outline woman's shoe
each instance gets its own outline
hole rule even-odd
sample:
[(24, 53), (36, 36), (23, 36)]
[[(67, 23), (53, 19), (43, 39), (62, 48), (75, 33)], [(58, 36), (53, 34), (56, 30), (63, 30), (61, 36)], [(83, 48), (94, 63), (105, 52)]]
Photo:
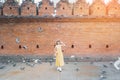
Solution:
[(58, 66), (57, 71), (62, 72), (62, 68), (60, 66), (59, 68)]
[(60, 66), (59, 71), (60, 72), (62, 72), (62, 68)]

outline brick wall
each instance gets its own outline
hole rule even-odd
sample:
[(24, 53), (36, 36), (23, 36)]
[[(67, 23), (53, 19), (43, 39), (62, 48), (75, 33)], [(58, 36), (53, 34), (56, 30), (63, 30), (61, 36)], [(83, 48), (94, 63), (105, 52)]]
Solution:
[(120, 5), (117, 0), (114, 0), (112, 1), (108, 4), (107, 8), (108, 12), (107, 10), (109, 16), (120, 16), (119, 12), (120, 14)]
[(6, 1), (3, 5), (3, 15), (8, 16), (15, 15), (13, 16), (18, 16), (19, 14), (19, 7), (18, 3), (13, 0), (8, 1), (10, 0)]
[(19, 6), (4, 6), (3, 9), (3, 15), (8, 16), (15, 15), (13, 16), (18, 16), (19, 14)]
[(101, 22), (97, 21), (93, 22), (64, 22), (60, 21), (56, 22), (49, 22), (44, 21), (46, 22), (33, 22), (15, 23), (0, 23), (0, 54), (32, 54), (47, 55), (51, 55), (53, 54), (54, 44), (56, 40), (60, 40), (64, 42), (66, 45), (63, 49), (65, 55), (72, 55), (72, 54), (81, 56), (82, 55), (92, 56), (93, 55), (108, 55), (110, 56), (115, 55), (119, 55), (120, 51), (120, 28), (120, 23), (118, 22)]
[(30, 1), (24, 1), (21, 6), (21, 16), (36, 16), (36, 5)]
[(90, 7), (90, 15), (93, 16), (106, 16), (107, 15), (106, 12), (107, 14), (106, 10), (106, 6), (103, 2), (102, 0), (95, 0), (91, 6)]
[[(53, 7), (53, 3), (52, 3), (48, 0), (44, 0), (42, 1), (42, 5), (41, 5), (38, 7), (32, 2), (28, 0), (24, 1), (21, 6), (18, 6), (18, 3), (13, 0), (9, 0), (5, 2), (4, 6), (2, 6), (3, 8), (3, 15), (11, 16), (12, 15), (16, 16), (20, 15), (25, 16), (37, 16), (35, 15), (44, 16), (50, 16), (54, 13), (54, 9), (56, 9), (56, 15), (59, 16), (63, 16), (67, 17), (72, 16), (94, 16), (94, 17), (98, 16), (102, 17), (100, 16), (120, 16), (120, 6), (118, 2), (116, 1), (118, 0), (112, 0), (112, 2), (107, 5), (104, 4), (103, 0), (96, 0), (92, 3), (94, 4), (89, 5), (84, 1), (86, 0), (79, 0), (75, 3), (74, 4), (74, 5), (69, 3), (68, 0), (63, 0), (59, 1), (57, 5), (56, 4), (56, 8)], [(18, 9), (19, 7), (20, 9), (20, 10)], [(1, 2), (0, 5), (1, 7)]]
[(74, 8), (73, 11), (74, 9), (73, 13), (74, 11), (74, 15), (81, 16), (89, 16), (89, 4), (86, 3), (85, 0), (79, 0), (74, 4)]
[(38, 15), (41, 16), (52, 16), (53, 13), (54, 15), (54, 4), (48, 0), (43, 0), (41, 5), (39, 6), (38, 11)]
[(73, 7), (72, 9), (73, 5), (67, 2), (69, 1), (66, 0), (62, 0), (58, 2), (56, 6), (57, 6), (56, 9), (56, 15), (59, 16), (72, 16), (72, 15), (73, 11), (72, 13), (73, 9)]

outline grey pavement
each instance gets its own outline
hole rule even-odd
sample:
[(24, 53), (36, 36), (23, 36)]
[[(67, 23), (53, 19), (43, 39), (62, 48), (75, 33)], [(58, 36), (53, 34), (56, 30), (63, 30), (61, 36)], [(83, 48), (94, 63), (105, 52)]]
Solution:
[(111, 62), (93, 62), (95, 63), (91, 62), (66, 62), (64, 66), (61, 68), (63, 69), (62, 72), (57, 71), (55, 65), (54, 61), (53, 63), (46, 62), (40, 63), (28, 62), (30, 63), (20, 63), (22, 62), (16, 63), (0, 63), (0, 80), (120, 80), (120, 71), (116, 70), (113, 65), (113, 62), (109, 61)]

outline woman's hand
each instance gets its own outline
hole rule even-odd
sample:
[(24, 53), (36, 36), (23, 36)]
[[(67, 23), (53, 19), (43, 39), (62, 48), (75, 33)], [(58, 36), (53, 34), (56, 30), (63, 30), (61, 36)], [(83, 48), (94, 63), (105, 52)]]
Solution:
[(62, 46), (66, 46), (62, 41), (61, 44)]
[(56, 53), (53, 55), (56, 56)]

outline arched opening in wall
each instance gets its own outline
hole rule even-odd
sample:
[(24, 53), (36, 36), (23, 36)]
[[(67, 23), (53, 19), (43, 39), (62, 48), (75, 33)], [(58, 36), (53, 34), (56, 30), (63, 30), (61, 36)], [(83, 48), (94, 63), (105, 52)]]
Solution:
[(74, 15), (74, 10), (72, 10), (72, 15)]
[(117, 7), (115, 7), (115, 10), (117, 10)]
[(106, 48), (109, 48), (109, 45), (106, 45)]
[(47, 7), (45, 7), (45, 10), (47, 10)]
[(82, 10), (82, 7), (80, 7), (80, 10)]
[(10, 11), (12, 8), (13, 7), (9, 7)]
[(74, 48), (74, 45), (72, 43), (71, 48)]
[(89, 48), (92, 48), (92, 46), (93, 45), (89, 44)]
[(101, 9), (99, 8), (101, 7), (97, 7), (97, 10)]
[(21, 47), (23, 46), (19, 45), (19, 49), (23, 48)]
[(28, 10), (31, 8), (27, 7), (27, 11)]
[(5, 46), (1, 45), (1, 49), (4, 49), (4, 47)]
[(63, 16), (65, 15), (60, 15)]
[(36, 45), (36, 48), (39, 48), (39, 45)]

